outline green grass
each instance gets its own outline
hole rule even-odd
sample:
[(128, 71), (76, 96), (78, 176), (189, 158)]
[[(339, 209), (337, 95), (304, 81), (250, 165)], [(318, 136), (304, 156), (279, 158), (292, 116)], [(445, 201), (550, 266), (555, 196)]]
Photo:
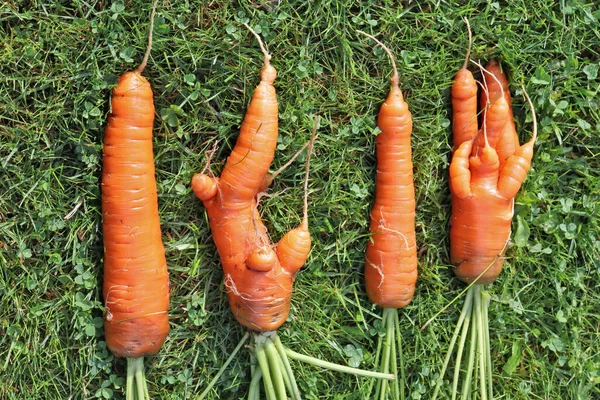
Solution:
[[(521, 140), (531, 135), (529, 112), (516, 84), (523, 81), (534, 102), (541, 125), (532, 168), (516, 202), (512, 243), (502, 276), (490, 287), (490, 334), (495, 392), (507, 399), (591, 399), (600, 397), (600, 74), (600, 9), (593, 3), (576, 0), (492, 2), (477, 1), (397, 2), (301, 1), (208, 2), (160, 0), (152, 54), (145, 73), (154, 88), (156, 109), (155, 147), (160, 214), (171, 279), (171, 332), (160, 352), (145, 362), (150, 395), (158, 399), (193, 398), (202, 391), (245, 333), (228, 310), (219, 263), (202, 205), (189, 190), (190, 177), (205, 164), (205, 151), (218, 142), (212, 170), (218, 172), (229, 153), (263, 61), (257, 43), (240, 23), (247, 22), (262, 34), (280, 74), (276, 82), (280, 105), (280, 141), (273, 169), (280, 167), (309, 139), (313, 116), (322, 116), (311, 170), (309, 222), (314, 245), (308, 264), (297, 276), (289, 321), (278, 331), (283, 343), (293, 351), (374, 370), (376, 339), (382, 332), (378, 310), (370, 304), (363, 291), (362, 274), (375, 169), (374, 142), (376, 113), (388, 90), (390, 66), (384, 53), (354, 31), (358, 28), (376, 35), (391, 48), (397, 59), (403, 91), (414, 117), (413, 147), (417, 196), (417, 237), (420, 248), (420, 276), (414, 302), (399, 315), (411, 399), (430, 398), (461, 307), (452, 306), (423, 331), (420, 327), (465, 287), (454, 278), (449, 260), (448, 226), (450, 201), (447, 180), (450, 151), (449, 85), (463, 61), (467, 40), (463, 16), (469, 17), (474, 35), (473, 59), (499, 58), (510, 74)], [(124, 2), (12, 0), (0, 7), (0, 399), (122, 398), (126, 363), (107, 352), (102, 331), (102, 247), (100, 201), (101, 146), (110, 92), (120, 74), (137, 66), (144, 53), (151, 4), (138, 0)], [(279, 194), (262, 202), (262, 215), (275, 241), (301, 221), (303, 157), (279, 176), (271, 191)], [(291, 362), (302, 393), (306, 399), (362, 399), (370, 381)], [(250, 384), (250, 351), (241, 351), (208, 397), (226, 399), (244, 397)]]

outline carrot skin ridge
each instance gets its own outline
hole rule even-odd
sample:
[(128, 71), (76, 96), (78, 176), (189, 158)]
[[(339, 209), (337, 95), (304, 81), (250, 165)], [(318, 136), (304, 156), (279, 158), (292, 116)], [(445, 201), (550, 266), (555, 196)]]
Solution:
[(152, 132), (154, 117), (153, 95), (149, 82), (136, 72), (128, 72), (122, 75), (112, 94), (112, 111), (105, 131), (102, 182), (102, 202), (104, 245), (105, 249), (104, 268), (105, 332), (107, 346), (115, 356), (133, 358), (155, 354), (164, 342), (169, 330), (168, 316), (169, 290), (168, 272), (160, 228), (152, 140)]

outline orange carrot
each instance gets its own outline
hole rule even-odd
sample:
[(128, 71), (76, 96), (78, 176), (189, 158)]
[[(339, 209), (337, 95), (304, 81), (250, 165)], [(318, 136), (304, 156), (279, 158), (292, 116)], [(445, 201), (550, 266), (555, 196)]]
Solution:
[[(377, 168), (375, 201), (370, 217), (370, 225), (371, 237), (366, 249), (365, 278), (366, 291), (371, 301), (383, 308), (383, 324), (387, 330), (385, 350), (380, 359), (380, 371), (387, 373), (390, 369), (397, 374), (396, 352), (401, 353), (401, 346), (395, 346), (400, 337), (395, 335), (399, 329), (397, 308), (402, 308), (409, 304), (413, 297), (418, 273), (417, 268), (417, 255), (415, 231), (415, 200), (411, 143), (412, 117), (399, 86), (399, 76), (392, 53), (385, 45), (371, 35), (357, 31), (373, 40), (386, 51), (391, 61), (393, 72), (389, 94), (380, 109), (377, 122), (381, 131), (376, 139)], [(393, 387), (396, 397), (404, 398), (404, 373), (401, 354), (401, 381)], [(387, 381), (381, 380), (375, 397), (387, 396)], [(381, 349), (381, 342), (377, 348)]]
[(237, 320), (246, 327), (256, 331), (266, 331), (275, 330), (283, 324), (288, 316), (293, 282), (296, 272), (305, 264), (311, 243), (306, 212), (300, 226), (286, 234), (276, 246), (272, 245), (257, 210), (257, 194), (266, 188), (264, 182), (273, 159), (278, 135), (278, 105), (274, 85), (277, 72), (270, 62), (270, 56), (264, 48), (264, 66), (260, 74), (261, 80), (252, 97), (235, 146), (219, 178), (214, 178), (204, 174), (198, 174), (193, 177), (192, 186), (195, 193), (203, 202), (208, 212), (213, 238), (220, 254), (225, 276), (225, 284), (231, 309)]
[(476, 136), (478, 131), (477, 122), (477, 84), (472, 74), (467, 68), (471, 49), (472, 37), (468, 20), (465, 19), (468, 30), (469, 44), (464, 64), (455, 77), (451, 89), (453, 116), (453, 128), (454, 142), (455, 150), (462, 142), (470, 140)]
[(417, 263), (415, 229), (415, 202), (411, 145), (412, 117), (399, 86), (399, 76), (390, 51), (380, 42), (371, 36), (365, 34), (378, 42), (389, 54), (393, 64), (394, 73), (391, 79), (391, 88), (387, 98), (381, 107), (377, 122), (381, 131), (376, 140), (377, 168), (375, 201), (370, 218), (371, 239), (367, 246), (365, 272), (365, 280), (367, 293), (371, 301), (384, 308), (401, 308), (409, 304), (413, 297), (417, 275)]
[[(514, 198), (530, 167), (535, 138), (522, 146), (514, 142), (515, 137), (514, 124), (508, 119), (513, 115), (508, 106), (507, 95), (508, 91), (501, 90), (495, 101), (484, 108), (484, 124), (477, 137), (472, 141), (460, 143), (450, 166), (450, 182), (452, 194), (453, 208), (451, 223), (451, 261), (456, 265), (455, 274), (466, 283), (476, 280), (479, 285), (493, 282), (501, 271), (504, 252), (509, 241)], [(505, 151), (503, 160), (498, 151), (499, 145)], [(510, 155), (505, 152), (511, 147), (515, 148)], [(500, 82), (489, 79), (488, 83), (494, 81), (496, 86), (500, 86)], [(491, 73), (484, 70), (484, 76)], [(469, 177), (470, 181), (463, 179)]]
[[(482, 128), (478, 131), (477, 136), (467, 140), (460, 132), (454, 132), (454, 152), (450, 168), (450, 186), (452, 197), (452, 210), (450, 236), (450, 261), (457, 266), (454, 272), (459, 279), (470, 284), (466, 292), (465, 303), (452, 338), (440, 377), (444, 376), (459, 334), (460, 338), (452, 389), (452, 400), (456, 398), (461, 367), (465, 370), (462, 388), (463, 398), (473, 392), (472, 379), (479, 377), (479, 399), (493, 400), (492, 370), (488, 318), (489, 296), (482, 286), (494, 281), (501, 271), (505, 252), (510, 239), (511, 223), (514, 210), (514, 199), (530, 168), (537, 131), (536, 119), (532, 103), (524, 89), (524, 93), (533, 113), (533, 138), (520, 147), (512, 119), (511, 102), (507, 79), (496, 63), (490, 62), (491, 71), (481, 67), (484, 79), (481, 103), (483, 108)], [(467, 337), (470, 343), (466, 367), (460, 366)], [(476, 110), (471, 109), (468, 114), (461, 115), (466, 119), (476, 119)], [(432, 398), (436, 399), (441, 386), (441, 379), (436, 386)], [(453, 101), (453, 114), (462, 112)]]
[[(142, 63), (136, 70), (123, 74), (112, 92), (111, 111), (105, 131), (103, 156), (102, 189), (102, 223), (104, 243), (104, 271), (105, 333), (107, 346), (116, 357), (128, 357), (127, 398), (133, 398), (133, 378), (137, 379), (137, 396), (141, 399), (148, 397), (143, 376), (143, 357), (156, 353), (164, 342), (169, 331), (168, 311), (169, 299), (169, 284), (167, 267), (161, 235), (152, 145), (152, 133), (154, 117), (153, 94), (149, 83), (141, 74), (147, 62), (151, 50), (153, 22), (151, 21), (148, 47)], [(156, 8), (155, 2), (151, 17), (153, 21)]]
[(500, 65), (496, 60), (492, 59), (488, 63), (485, 68), (483, 76), (484, 85), (489, 93), (489, 99), (485, 90), (480, 97), (480, 109), (483, 109), (494, 104), (503, 96), (507, 105), (507, 121), (504, 127), (505, 132), (501, 136), (499, 142), (494, 146), (498, 153), (501, 166), (512, 153), (513, 155), (519, 145), (519, 141), (514, 120), (512, 109), (512, 99), (511, 99), (508, 80)]

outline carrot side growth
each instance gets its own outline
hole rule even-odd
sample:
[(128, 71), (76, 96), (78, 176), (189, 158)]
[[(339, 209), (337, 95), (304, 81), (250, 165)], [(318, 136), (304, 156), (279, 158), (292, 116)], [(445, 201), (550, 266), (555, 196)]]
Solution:
[[(104, 325), (107, 347), (116, 357), (128, 357), (127, 398), (149, 398), (143, 371), (143, 357), (157, 352), (164, 342), (169, 331), (168, 311), (169, 301), (169, 280), (159, 221), (152, 138), (154, 115), (153, 93), (149, 83), (141, 74), (146, 63), (151, 46), (152, 21), (151, 23), (148, 49), (141, 65), (134, 71), (123, 74), (112, 92), (112, 109), (105, 131), (103, 154), (102, 188), (102, 224), (104, 244), (104, 279), (103, 292), (105, 307)], [(153, 22), (156, 7), (155, 1), (151, 17)], [(138, 384), (133, 386), (134, 376)]]
[(192, 186), (195, 193), (203, 202), (207, 210), (213, 237), (222, 261), (229, 304), (234, 315), (241, 324), (255, 331), (271, 331), (281, 326), (288, 316), (294, 275), (305, 262), (310, 250), (310, 237), (307, 223), (288, 233), (276, 247), (272, 245), (257, 209), (257, 195), (264, 187), (263, 183), (273, 160), (278, 134), (278, 105), (274, 84), (277, 72), (270, 62), (270, 55), (265, 51), (264, 65), (260, 74), (261, 80), (254, 93), (243, 121), (236, 144), (219, 178), (212, 178), (204, 174), (198, 174), (193, 177)]

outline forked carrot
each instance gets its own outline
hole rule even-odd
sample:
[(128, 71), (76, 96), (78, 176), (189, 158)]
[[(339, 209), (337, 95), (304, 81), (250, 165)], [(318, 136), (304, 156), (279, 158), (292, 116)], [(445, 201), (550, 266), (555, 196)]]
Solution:
[(105, 306), (104, 327), (107, 346), (116, 357), (128, 357), (126, 399), (149, 399), (144, 372), (143, 357), (156, 353), (164, 342), (169, 331), (168, 309), (169, 303), (169, 280), (159, 221), (152, 141), (154, 114), (153, 94), (149, 82), (141, 75), (149, 58), (152, 42), (153, 23), (157, 1), (153, 5), (147, 48), (143, 61), (134, 71), (123, 74), (112, 92), (111, 110), (104, 136), (102, 183), (102, 222), (104, 246), (104, 300)]
[[(451, 395), (452, 400), (457, 398), (461, 367), (465, 369), (461, 391), (463, 400), (468, 398), (479, 388), (481, 400), (493, 400), (492, 372), (488, 318), (489, 296), (482, 286), (493, 282), (501, 271), (505, 252), (510, 239), (511, 223), (514, 210), (514, 199), (523, 182), (530, 167), (537, 133), (537, 126), (534, 107), (523, 87), (523, 92), (531, 108), (533, 121), (533, 135), (530, 141), (520, 146), (511, 122), (510, 99), (506, 77), (492, 64), (495, 69), (491, 72), (482, 68), (484, 78), (483, 89), (483, 125), (476, 137), (467, 140), (460, 134), (454, 133), (455, 149), (450, 167), (450, 186), (452, 197), (452, 209), (450, 239), (450, 254), (452, 263), (458, 266), (454, 272), (459, 279), (469, 284), (466, 294), (466, 299), (448, 350), (432, 399), (437, 398), (456, 342), (460, 335)], [(466, 342), (470, 342), (465, 366), (461, 365)], [(471, 112), (470, 117), (476, 119), (476, 110)], [(489, 86), (494, 88), (493, 92), (488, 91)]]

